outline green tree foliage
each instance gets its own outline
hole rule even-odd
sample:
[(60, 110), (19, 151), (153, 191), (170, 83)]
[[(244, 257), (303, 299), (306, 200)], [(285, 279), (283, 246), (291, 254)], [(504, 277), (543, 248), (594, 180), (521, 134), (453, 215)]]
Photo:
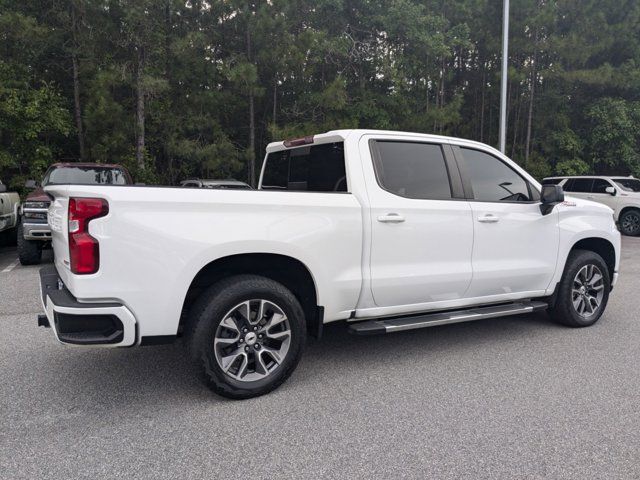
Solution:
[[(222, 0), (0, 0), (0, 177), (16, 186), (29, 176), (37, 176), (54, 160), (80, 160), (126, 163), (140, 181), (174, 183), (188, 176), (231, 177), (255, 182), (267, 142), (334, 129), (355, 127), (408, 130), (466, 137), (495, 145), (498, 139), (501, 15), (502, 2), (485, 0)], [(640, 174), (640, 2), (605, 0), (512, 0), (509, 70), (507, 154), (537, 175), (595, 173)]]
[(25, 179), (30, 174), (41, 175), (49, 164), (63, 151), (71, 127), (69, 113), (59, 89), (53, 81), (39, 75), (39, 55), (47, 49), (48, 30), (32, 17), (14, 11), (0, 14), (0, 36), (2, 40), (0, 60), (0, 174), (8, 172), (13, 174), (4, 180), (11, 188), (21, 189)]

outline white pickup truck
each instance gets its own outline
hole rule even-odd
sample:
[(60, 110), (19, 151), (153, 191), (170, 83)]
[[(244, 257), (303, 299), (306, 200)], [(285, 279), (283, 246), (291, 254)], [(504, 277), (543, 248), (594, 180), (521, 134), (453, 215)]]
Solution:
[(621, 240), (609, 207), (584, 200), (565, 200), (559, 185), (541, 185), (517, 165), (488, 145), (460, 139), (409, 133), (366, 130), (342, 130), (268, 145), (258, 191), (217, 190), (140, 186), (54, 185), (45, 189), (54, 199), (49, 210), (56, 264), (41, 270), (42, 301), (46, 315), (39, 316), (39, 324), (50, 326), (62, 343), (119, 347), (164, 343), (182, 335), (201, 378), (217, 393), (234, 399), (262, 395), (283, 383), (299, 362), (307, 333), (319, 336), (325, 323), (347, 320), (351, 333), (370, 334), (422, 328), (435, 325), (548, 310), (553, 318), (572, 327), (588, 326), (600, 319), (618, 275)]
[(15, 229), (19, 219), (20, 198), (17, 192), (8, 192), (6, 186), (0, 180), (0, 235), (5, 234), (11, 230)]

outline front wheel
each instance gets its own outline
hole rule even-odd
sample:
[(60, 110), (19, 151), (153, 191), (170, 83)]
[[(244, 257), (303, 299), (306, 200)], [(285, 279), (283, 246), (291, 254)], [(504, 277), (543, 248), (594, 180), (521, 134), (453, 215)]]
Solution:
[(620, 228), (621, 232), (625, 235), (632, 236), (636, 236), (640, 234), (640, 210), (628, 210), (620, 216), (619, 223)]
[(33, 265), (40, 264), (42, 259), (42, 252), (43, 242), (24, 239), (23, 227), (21, 221), (17, 228), (17, 246), (19, 258), (21, 265)]
[(607, 304), (611, 287), (608, 268), (601, 256), (594, 252), (585, 250), (576, 250), (571, 252), (568, 258), (562, 278), (559, 284), (555, 304), (549, 309), (549, 313), (552, 318), (560, 323), (573, 327), (585, 327), (595, 324), (601, 316), (605, 309)]
[(252, 275), (240, 275), (223, 280), (206, 290), (196, 302), (191, 311), (186, 333), (189, 352), (197, 370), (206, 385), (221, 396), (237, 399), (251, 398), (268, 393), (282, 384), (294, 371), (302, 354), (306, 333), (306, 327), (303, 310), (295, 296), (284, 286), (270, 279)]

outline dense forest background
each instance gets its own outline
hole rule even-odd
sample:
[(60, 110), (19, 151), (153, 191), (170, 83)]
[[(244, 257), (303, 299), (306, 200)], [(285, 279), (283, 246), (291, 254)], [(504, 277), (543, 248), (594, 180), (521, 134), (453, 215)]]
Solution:
[[(19, 190), (27, 178), (39, 178), (48, 164), (58, 160), (126, 163), (138, 181), (174, 184), (188, 176), (255, 180), (268, 141), (340, 128), (398, 129), (465, 137), (496, 145), (498, 141), (502, 0), (207, 0), (0, 0), (0, 178)], [(535, 175), (597, 173), (640, 174), (640, 2), (636, 0), (511, 0), (507, 154)]]

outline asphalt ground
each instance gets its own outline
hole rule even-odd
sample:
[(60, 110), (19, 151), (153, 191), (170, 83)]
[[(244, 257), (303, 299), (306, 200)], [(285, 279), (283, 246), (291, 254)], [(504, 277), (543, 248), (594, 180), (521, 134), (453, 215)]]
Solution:
[(640, 239), (624, 238), (620, 279), (602, 319), (590, 329), (570, 329), (550, 322), (545, 313), (444, 326), (377, 337), (348, 336), (344, 325), (327, 326), (323, 340), (309, 342), (300, 366), (284, 386), (267, 396), (245, 401), (230, 401), (214, 396), (193, 377), (181, 344), (113, 350), (66, 347), (55, 342), (52, 331), (35, 326), (39, 309), (37, 267), (15, 266), (15, 248), (0, 248), (0, 478), (9, 479), (133, 478), (137, 479), (230, 478), (469, 478), (640, 479)]

